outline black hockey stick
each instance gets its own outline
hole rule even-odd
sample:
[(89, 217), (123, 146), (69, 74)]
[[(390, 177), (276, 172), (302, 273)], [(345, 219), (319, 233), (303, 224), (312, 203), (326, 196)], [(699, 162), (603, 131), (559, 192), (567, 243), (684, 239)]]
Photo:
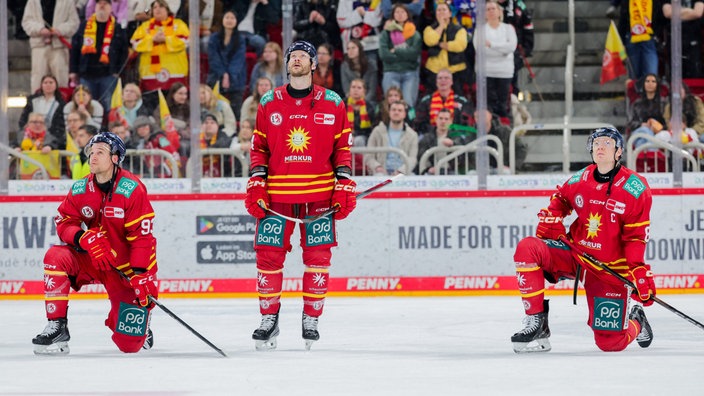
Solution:
[[(155, 298), (151, 294), (148, 298), (149, 302), (153, 303), (175, 320), (186, 328), (193, 334), (217, 352), (224, 357), (228, 357), (221, 349), (216, 346), (174, 313)], [(121, 271), (118, 269), (113, 267), (123, 278), (129, 282), (129, 278)]]
[[(592, 264), (602, 269), (618, 279), (633, 290), (637, 290), (637, 288), (631, 281), (601, 262), (591, 255), (583, 251), (565, 237), (560, 237), (560, 241), (566, 244), (583, 258), (590, 262)], [(651, 296), (650, 299), (655, 302), (701, 329), (704, 330), (704, 324), (696, 320), (668, 304), (656, 296)]]
[[(337, 207), (333, 207), (320, 214), (310, 217), (302, 219), (292, 217), (284, 215), (276, 211), (266, 207), (262, 202), (259, 202), (259, 206), (266, 211), (290, 221), (301, 224), (306, 224), (314, 222), (319, 219), (333, 214), (337, 211)], [(366, 190), (356, 195), (356, 199), (361, 199), (370, 194), (393, 182), (395, 180), (405, 175), (402, 174), (398, 174), (390, 178), (373, 186)]]

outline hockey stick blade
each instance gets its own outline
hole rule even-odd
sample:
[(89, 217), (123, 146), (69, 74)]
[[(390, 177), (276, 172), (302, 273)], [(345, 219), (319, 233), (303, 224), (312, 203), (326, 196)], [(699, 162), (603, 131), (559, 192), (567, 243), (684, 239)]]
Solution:
[[(560, 237), (560, 241), (564, 243), (586, 260), (607, 272), (621, 281), (627, 286), (635, 290), (638, 289), (631, 281), (609, 267), (591, 255), (578, 248), (575, 244), (564, 237)], [(704, 330), (704, 324), (698, 321), (673, 307), (656, 296), (651, 296), (650, 299), (670, 311), (703, 330)]]
[[(155, 298), (151, 296), (148, 296), (149, 301), (157, 306), (167, 314), (187, 329), (198, 338), (224, 357), (228, 357), (225, 352), (220, 349), (194, 329), (187, 323), (178, 316), (172, 311), (165, 306)], [(121, 276), (121, 277), (129, 282), (129, 278), (121, 271), (118, 269), (113, 267)]]
[[(290, 217), (282, 214), (268, 207), (259, 202), (259, 206), (266, 211), (290, 221), (300, 224), (306, 224), (314, 222), (319, 219), (334, 214), (337, 210), (337, 208), (333, 207), (320, 214), (310, 217), (302, 219)], [(362, 192), (356, 195), (356, 199), (361, 199), (378, 190), (400, 178), (404, 176), (404, 174), (398, 174), (390, 178), (373, 186)]]

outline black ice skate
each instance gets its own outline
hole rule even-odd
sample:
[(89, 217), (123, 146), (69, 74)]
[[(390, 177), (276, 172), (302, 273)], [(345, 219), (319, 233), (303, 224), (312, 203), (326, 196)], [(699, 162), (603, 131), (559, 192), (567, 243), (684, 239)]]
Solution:
[(312, 343), (320, 339), (319, 333), (317, 329), (318, 323), (318, 317), (313, 317), (303, 313), (302, 320), (302, 336), (305, 341), (305, 346), (306, 350), (310, 350)]
[(68, 354), (70, 351), (68, 344), (70, 337), (66, 318), (61, 318), (54, 320), (49, 320), (43, 331), (31, 340), (34, 345), (34, 353), (38, 355), (51, 355)]
[(147, 337), (142, 347), (143, 350), (148, 350), (152, 348), (154, 343), (154, 340), (153, 333), (150, 328), (149, 330), (148, 328)]
[(645, 348), (649, 347), (652, 342), (653, 338), (653, 334), (652, 329), (645, 315), (644, 309), (639, 305), (635, 305), (631, 310), (628, 318), (634, 320), (640, 324), (641, 330), (636, 339), (637, 342), (640, 347)]
[(252, 337), (255, 341), (255, 346), (256, 350), (274, 350), (277, 346), (276, 338), (279, 334), (278, 320), (279, 314), (274, 314), (262, 315), (262, 321), (261, 319), (260, 327), (253, 332)]
[(548, 339), (551, 335), (548, 323), (548, 317), (549, 307), (548, 300), (545, 300), (543, 304), (544, 308), (543, 312), (533, 315), (526, 316), (523, 320), (524, 328), (520, 331), (514, 334), (511, 338), (513, 345), (514, 352), (518, 353), (535, 352), (547, 352), (551, 350), (551, 346)]

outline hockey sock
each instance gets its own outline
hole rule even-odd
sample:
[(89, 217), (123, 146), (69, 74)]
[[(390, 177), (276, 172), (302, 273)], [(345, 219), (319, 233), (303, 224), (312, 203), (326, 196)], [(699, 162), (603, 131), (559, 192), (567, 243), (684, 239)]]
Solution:
[[(49, 265), (45, 263), (44, 278), (45, 306), (47, 317), (50, 321), (60, 318), (64, 318), (67, 316), (68, 302), (68, 298), (70, 290), (70, 281), (66, 272), (48, 269)], [(51, 268), (56, 268), (52, 264)]]
[(308, 266), (303, 275), (303, 281), (302, 285), (303, 289), (303, 299), (304, 305), (303, 312), (309, 316), (318, 317), (322, 314), (325, 296), (328, 288), (329, 272), (327, 267), (312, 267)]
[(262, 315), (272, 314), (276, 314), (279, 312), (281, 292), (282, 292), (283, 273), (283, 269), (269, 271), (258, 269), (257, 285), (260, 307), (260, 311)]
[(533, 315), (543, 311), (544, 290), (544, 278), (542, 269), (536, 265), (534, 266), (517, 267), (517, 272), (516, 272), (519, 290), (522, 298), (525, 311), (527, 315)]

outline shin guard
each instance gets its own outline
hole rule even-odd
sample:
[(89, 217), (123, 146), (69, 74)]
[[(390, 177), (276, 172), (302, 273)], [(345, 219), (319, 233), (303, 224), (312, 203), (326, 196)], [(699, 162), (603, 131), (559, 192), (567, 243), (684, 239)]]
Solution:
[(307, 315), (314, 317), (319, 317), (322, 313), (324, 305), (324, 302), (328, 287), (329, 275), (329, 271), (327, 267), (307, 267), (304, 273), (302, 285), (303, 289), (303, 299), (304, 305), (303, 312)]

